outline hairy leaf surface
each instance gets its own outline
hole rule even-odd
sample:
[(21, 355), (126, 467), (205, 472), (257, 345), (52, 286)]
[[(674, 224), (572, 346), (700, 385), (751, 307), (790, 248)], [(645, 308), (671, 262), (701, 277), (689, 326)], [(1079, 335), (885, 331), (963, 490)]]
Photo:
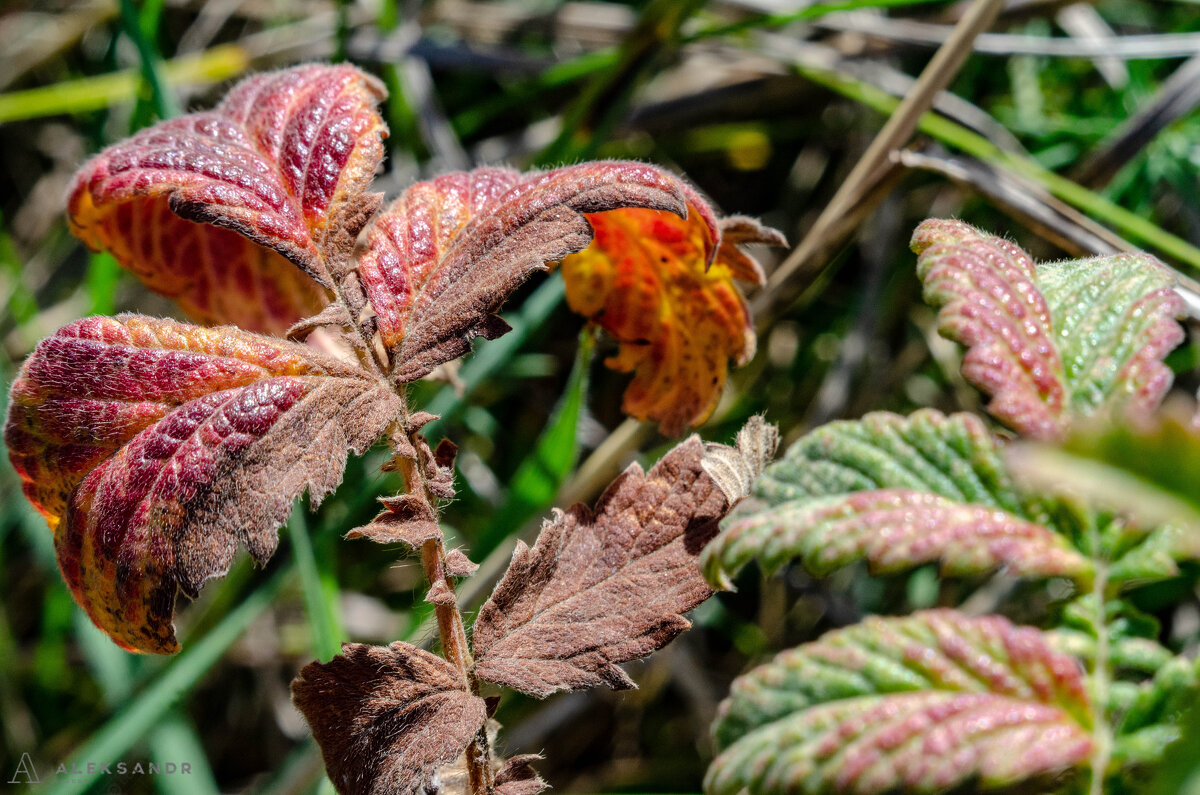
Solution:
[(471, 694), (462, 673), (440, 657), (398, 640), (386, 648), (359, 644), (343, 644), (342, 653), (328, 663), (310, 662), (292, 683), (292, 699), (310, 725), (323, 756), (329, 776), (340, 795), (415, 795), (426, 792), (425, 786), (435, 769), (458, 758), (487, 720), (484, 700)]
[(633, 208), (588, 216), (596, 235), (588, 248), (563, 260), (562, 270), (571, 309), (589, 318), (621, 343), (618, 354), (605, 362), (611, 369), (636, 373), (625, 394), (623, 410), (634, 417), (658, 420), (664, 435), (675, 436), (705, 420), (715, 408), (726, 378), (728, 359), (743, 365), (754, 356), (756, 340), (750, 314), (736, 281), (760, 285), (765, 280), (760, 265), (737, 248), (744, 243), (786, 244), (782, 235), (747, 218), (731, 217), (713, 226), (709, 209), (693, 198), (687, 218), (659, 211)]
[(925, 285), (925, 300), (939, 310), (939, 328), (942, 334), (968, 347), (962, 370), (969, 380), (992, 397), (988, 411), (1018, 431), (1037, 438), (1057, 438), (1075, 417), (1086, 416), (1109, 404), (1142, 412), (1155, 407), (1171, 384), (1171, 372), (1160, 360), (1184, 338), (1176, 318), (1183, 313), (1182, 299), (1173, 292), (1174, 276), (1154, 258), (1146, 254), (1123, 255), (1034, 266), (1029, 256), (1014, 244), (957, 221), (928, 220), (913, 233), (912, 248), (918, 255), (918, 272)]
[(1090, 733), (1093, 718), (1081, 667), (1073, 658), (1052, 649), (1037, 629), (1015, 626), (1000, 616), (972, 618), (950, 610), (932, 610), (901, 618), (874, 618), (783, 653), (734, 681), (730, 697), (721, 706), (714, 732), (721, 752), (708, 771), (704, 789), (711, 795), (733, 795), (745, 789), (758, 793), (886, 792), (896, 790), (937, 793), (973, 780), (987, 786), (1010, 784), (1036, 775), (1051, 774), (1085, 761), (1093, 749)]
[(1063, 537), (1043, 526), (1001, 510), (953, 501), (932, 493), (901, 489), (880, 489), (840, 496), (790, 501), (730, 523), (705, 551), (702, 564), (709, 581), (730, 588), (730, 577), (752, 559), (759, 560), (764, 570), (770, 573), (797, 556), (811, 572), (821, 575), (860, 560), (867, 560), (873, 571), (884, 573), (900, 571), (929, 562), (939, 562), (944, 575), (980, 574), (1002, 566), (1014, 575), (1085, 577), (1093, 572), (1089, 560), (1071, 548)]
[(479, 336), (490, 339), (509, 330), (495, 314), (509, 294), (533, 272), (586, 247), (593, 237), (587, 215), (623, 207), (647, 207), (685, 214), (691, 192), (678, 179), (655, 167), (639, 163), (608, 161), (569, 166), (542, 173), (523, 174), (504, 168), (483, 168), (446, 175), (412, 186), (371, 225), (367, 252), (360, 260), (358, 274), (375, 317), (370, 319), (389, 353), (392, 377), (401, 384), (419, 379), (438, 365), (467, 353), (472, 338)]
[(635, 463), (611, 484), (592, 510), (578, 505), (546, 522), (532, 549), (519, 542), (509, 569), (479, 613), (474, 632), (477, 673), (482, 678), (541, 698), (558, 690), (580, 689), (605, 684), (618, 690), (635, 686), (617, 664), (649, 655), (691, 625), (682, 615), (712, 595), (697, 567), (695, 558), (729, 508), (727, 497), (702, 468), (705, 446), (694, 436), (670, 451), (646, 474)]
[(108, 250), (151, 288), (177, 300), (191, 316), (205, 323), (235, 322), (248, 329), (281, 334), (300, 318), (314, 313), (327, 299), (313, 279), (330, 287), (332, 270), (348, 257), (356, 236), (380, 199), (365, 192), (383, 155), (382, 138), (387, 132), (375, 109), (384, 92), (378, 81), (350, 66), (309, 66), (253, 76), (238, 84), (214, 110), (165, 121), (103, 151), (79, 170), (67, 206), (72, 231), (92, 248)]
[(954, 575), (982, 573), (1000, 567), (1022, 576), (1068, 576), (1087, 582), (1093, 565), (1048, 525), (1037, 505), (1023, 501), (1005, 469), (998, 444), (978, 419), (966, 414), (946, 416), (926, 409), (906, 418), (888, 413), (870, 413), (860, 420), (829, 423), (802, 438), (758, 480), (759, 502), (726, 523), (721, 533), (704, 551), (701, 564), (711, 584), (730, 589), (733, 575), (755, 558), (768, 573), (797, 557), (815, 574), (824, 574), (863, 559), (877, 572), (895, 572), (930, 562), (939, 562), (944, 573)]
[(348, 448), (363, 453), (398, 412), (397, 397), (361, 370), (305, 346), (228, 327), (207, 329), (167, 320), (125, 314), (116, 318), (89, 318), (72, 323), (38, 345), (13, 384), (5, 434), (12, 463), (22, 478), (25, 492), (53, 528), (59, 563), (71, 591), (96, 623), (127, 649), (163, 653), (178, 650), (171, 621), (177, 587), (194, 597), (205, 581), (226, 572), (240, 541), (263, 564), (277, 545), (276, 529), (286, 519), (295, 498), (308, 490), (316, 503), (340, 482)]

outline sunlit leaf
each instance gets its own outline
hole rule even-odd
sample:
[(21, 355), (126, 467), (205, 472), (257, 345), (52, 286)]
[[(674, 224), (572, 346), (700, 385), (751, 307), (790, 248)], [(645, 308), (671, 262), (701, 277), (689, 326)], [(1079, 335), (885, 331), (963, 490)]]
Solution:
[(668, 643), (691, 624), (682, 615), (712, 595), (694, 561), (731, 505), (724, 492), (702, 468), (706, 446), (694, 436), (673, 449), (646, 474), (635, 463), (610, 485), (592, 510), (578, 505), (546, 522), (532, 550), (519, 541), (509, 569), (479, 613), (473, 632), (478, 676), (542, 698), (558, 690), (580, 689), (605, 684), (618, 690), (635, 686), (618, 665), (647, 655)]
[(973, 618), (948, 610), (933, 610), (902, 618), (872, 618), (786, 652), (735, 680), (730, 696), (721, 706), (714, 732), (721, 752), (706, 775), (705, 791), (711, 795), (735, 795), (745, 789), (755, 793), (940, 792), (970, 782), (997, 787), (1041, 775), (1052, 775), (1086, 761), (1092, 750), (1092, 710), (1079, 662), (1051, 648), (1037, 629), (1015, 626), (999, 616)]
[(398, 397), (363, 371), (305, 346), (228, 327), (206, 329), (168, 320), (126, 315), (77, 320), (38, 345), (13, 384), (5, 436), (13, 466), (22, 477), (25, 493), (51, 524), (63, 577), (92, 620), (126, 648), (163, 653), (176, 651), (172, 617), (177, 587), (194, 597), (205, 581), (226, 571), (240, 542), (262, 564), (270, 557), (294, 499), (307, 490), (316, 504), (340, 482), (348, 450), (363, 453), (398, 413)]
[(566, 258), (561, 265), (571, 309), (591, 319), (622, 344), (617, 354), (606, 362), (612, 369), (636, 373), (625, 394), (623, 410), (634, 417), (658, 420), (665, 435), (675, 436), (705, 420), (715, 407), (724, 384), (730, 357), (740, 366), (753, 358), (756, 342), (749, 311), (736, 280), (758, 285), (764, 281), (761, 267), (737, 247), (745, 243), (786, 244), (781, 234), (747, 218), (731, 217), (714, 224), (711, 211), (698, 196), (690, 197), (688, 218), (653, 210), (625, 209), (588, 216), (596, 235), (588, 249)]
[(342, 653), (327, 663), (313, 662), (306, 666), (292, 683), (293, 700), (307, 720), (320, 747), (329, 776), (340, 795), (422, 795), (437, 768), (458, 758), (486, 721), (486, 702), (469, 692), (465, 676), (445, 659), (397, 640), (386, 648), (357, 644), (343, 644)]
[(369, 321), (389, 356), (392, 379), (402, 383), (417, 380), (438, 365), (467, 353), (473, 337), (493, 338), (509, 330), (507, 324), (494, 315), (513, 290), (533, 273), (588, 245), (593, 233), (585, 214), (625, 207), (646, 207), (684, 213), (689, 192), (678, 179), (657, 168), (639, 163), (611, 161), (579, 164), (543, 173), (522, 174), (508, 169), (486, 168), (446, 175), (412, 186), (374, 221), (358, 270), (373, 317)]
[(1092, 564), (1051, 529), (1001, 510), (958, 502), (927, 492), (899, 489), (884, 489), (857, 492), (843, 496), (794, 500), (731, 522), (705, 552), (703, 566), (710, 581), (730, 588), (730, 577), (753, 558), (759, 560), (765, 571), (772, 572), (793, 558), (799, 558), (814, 574), (823, 574), (860, 560), (866, 560), (875, 572), (885, 573), (905, 570), (929, 562), (939, 563), (945, 575), (976, 574), (1003, 567), (1013, 575), (1087, 577), (1092, 573)]
[(177, 300), (188, 314), (205, 323), (235, 322), (248, 329), (282, 334), (295, 321), (318, 310), (327, 298), (314, 279), (330, 287), (331, 273), (347, 259), (359, 230), (378, 206), (379, 197), (365, 192), (382, 157), (385, 129), (374, 107), (384, 95), (380, 83), (351, 66), (310, 66), (254, 76), (237, 85), (215, 109), (163, 122), (101, 152), (81, 168), (71, 190), (68, 208), (71, 230), (94, 249), (107, 249), (151, 288)]
[(911, 245), (918, 256), (918, 272), (925, 285), (925, 300), (939, 309), (939, 331), (968, 348), (962, 365), (965, 377), (993, 398), (987, 407), (991, 413), (1021, 433), (1040, 438), (1058, 438), (1073, 419), (1110, 405), (1144, 412), (1155, 407), (1171, 384), (1171, 372), (1160, 360), (1184, 338), (1176, 318), (1183, 313), (1182, 299), (1173, 292), (1175, 278), (1150, 255), (1135, 254), (1035, 265), (1026, 253), (1014, 244), (957, 221), (929, 220), (917, 227)]

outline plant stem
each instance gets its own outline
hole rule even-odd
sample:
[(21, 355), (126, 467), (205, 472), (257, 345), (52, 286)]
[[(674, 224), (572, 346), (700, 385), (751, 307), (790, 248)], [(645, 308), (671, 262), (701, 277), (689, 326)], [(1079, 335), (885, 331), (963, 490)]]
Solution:
[[(435, 611), (444, 658), (459, 670), (473, 695), (479, 696), (479, 682), (474, 672), (473, 661), (466, 635), (464, 622), (455, 596), (453, 579), (446, 569), (446, 549), (441, 537), (423, 542), (420, 550), (423, 569), (432, 591), (437, 585), (445, 596), (434, 601)], [(494, 795), (495, 788), (486, 723), (467, 747), (465, 754), (472, 795)], [(436, 505), (436, 498), (427, 485), (435, 474), (424, 470), (426, 457), (418, 453), (415, 459), (398, 454), (393, 461), (404, 478), (408, 494), (424, 501), (433, 509)], [(407, 441), (418, 452), (426, 442), (417, 431), (406, 431)], [(403, 409), (401, 422), (408, 428), (408, 412), (406, 404)]]
[(1103, 795), (1105, 778), (1112, 751), (1112, 731), (1108, 721), (1107, 708), (1110, 686), (1109, 636), (1105, 606), (1108, 575), (1108, 563), (1100, 558), (1101, 544), (1098, 529), (1094, 520), (1089, 523), (1090, 540), (1096, 565), (1096, 574), (1092, 591), (1096, 611), (1094, 619), (1097, 633), (1097, 644), (1092, 673), (1092, 695), (1095, 711), (1093, 732), (1094, 748), (1090, 761), (1091, 775), (1089, 795)]

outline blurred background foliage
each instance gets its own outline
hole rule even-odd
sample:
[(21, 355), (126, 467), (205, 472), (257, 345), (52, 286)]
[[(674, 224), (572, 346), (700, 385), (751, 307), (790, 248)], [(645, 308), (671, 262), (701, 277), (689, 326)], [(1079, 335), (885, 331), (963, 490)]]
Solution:
[[(375, 186), (393, 196), (417, 179), (478, 164), (540, 165), (597, 157), (644, 158), (684, 172), (727, 213), (752, 213), (799, 243), (970, 3), (929, 0), (651, 0), (647, 2), (312, 0), (9, 0), (0, 12), (0, 366), (6, 385), (37, 340), (80, 315), (126, 311), (172, 315), (175, 307), (69, 236), (62, 213), (71, 174), (90, 153), (160, 118), (207, 106), (240, 74), (309, 60), (348, 59), (377, 74), (388, 84), (389, 156)], [(912, 138), (862, 185), (848, 212), (822, 231), (799, 276), (771, 293), (751, 295), (761, 329), (757, 358), (735, 373), (703, 437), (727, 441), (750, 414), (765, 411), (790, 440), (819, 423), (876, 409), (977, 409), (980, 397), (961, 380), (955, 347), (936, 336), (933, 312), (921, 304), (907, 236), (927, 216), (955, 216), (1012, 238), (1042, 260), (1144, 247), (1191, 276), (1200, 264), (1200, 5), (1198, 0), (1009, 0)], [(0, 774), (7, 780), (28, 752), (47, 792), (332, 792), (306, 727), (288, 699), (288, 683), (304, 662), (333, 655), (341, 640), (435, 642), (419, 564), (391, 549), (339, 536), (375, 514), (375, 496), (397, 490), (378, 451), (350, 464), (343, 487), (314, 514), (296, 513), (266, 573), (243, 561), (178, 617), (185, 652), (171, 660), (122, 653), (87, 622), (60, 581), (47, 528), (26, 502), (7, 459), (0, 467)], [(623, 419), (619, 405), (627, 378), (600, 366), (616, 345), (593, 335), (565, 307), (559, 278), (531, 282), (505, 308), (515, 332), (477, 347), (458, 373), (459, 384), (419, 383), (413, 400), (443, 418), (428, 432), (459, 444), (459, 497), (444, 514), (452, 539), (484, 566), (460, 596), (470, 610), (485, 598), (518, 537), (530, 538), (551, 506), (593, 498), (630, 461), (652, 462), (671, 444), (650, 425)], [(543, 776), (563, 792), (695, 792), (712, 752), (707, 727), (732, 678), (754, 661), (872, 612), (894, 613), (959, 601), (981, 582), (941, 582), (932, 568), (895, 578), (872, 578), (854, 567), (820, 582), (793, 568), (766, 580), (755, 570), (695, 613), (696, 628), (632, 672), (639, 691), (593, 691), (540, 702), (506, 694), (497, 715), (507, 753), (544, 751)], [(1146, 589), (1140, 600), (1163, 620), (1163, 636), (1178, 650), (1200, 642), (1200, 610), (1193, 577)], [(190, 774), (118, 775), (120, 763), (189, 763)], [(1040, 619), (1047, 588), (1030, 588), (1017, 620)], [(1180, 372), (1197, 367), (1200, 352), (1190, 341), (1169, 359)], [(761, 252), (769, 272), (785, 252)]]

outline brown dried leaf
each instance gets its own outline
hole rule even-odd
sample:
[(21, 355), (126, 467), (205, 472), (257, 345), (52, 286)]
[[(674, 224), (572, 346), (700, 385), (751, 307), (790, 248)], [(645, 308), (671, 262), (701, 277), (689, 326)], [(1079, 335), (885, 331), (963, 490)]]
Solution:
[(712, 595), (696, 565), (696, 556), (717, 531), (717, 523), (728, 511), (730, 501), (701, 466), (706, 446), (694, 436), (667, 453), (646, 475), (635, 463), (611, 484), (592, 511), (580, 504), (546, 522), (532, 550), (519, 541), (509, 569), (479, 613), (474, 632), (477, 673), (483, 679), (543, 698), (558, 690), (580, 689), (605, 684), (618, 690), (636, 686), (617, 664), (644, 657), (666, 644), (691, 624), (682, 616)]
[(496, 774), (495, 780), (496, 788), (496, 795), (536, 795), (549, 787), (532, 768), (531, 764), (544, 758), (539, 754), (525, 754), (509, 758)]
[(314, 662), (306, 666), (292, 683), (292, 700), (307, 719), (322, 753), (330, 779), (341, 795), (417, 795), (424, 792), (427, 780), (438, 767), (458, 759), (486, 721), (484, 700), (468, 692), (466, 680), (454, 666), (433, 654), (397, 640), (386, 648), (359, 644), (343, 644), (343, 653), (327, 663)]
[(378, 543), (404, 543), (416, 549), (425, 541), (442, 538), (442, 533), (433, 510), (426, 500), (409, 494), (380, 498), (386, 509), (375, 517), (369, 524), (351, 530), (346, 534), (347, 539), (367, 538)]

